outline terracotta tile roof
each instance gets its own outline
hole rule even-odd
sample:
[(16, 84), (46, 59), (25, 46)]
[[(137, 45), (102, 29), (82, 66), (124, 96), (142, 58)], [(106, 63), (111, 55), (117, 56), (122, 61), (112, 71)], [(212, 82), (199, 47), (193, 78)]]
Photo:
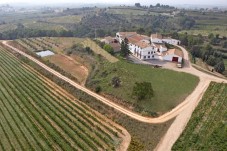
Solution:
[(163, 38), (162, 35), (155, 33), (157, 34), (151, 34), (151, 38), (155, 39), (154, 38), (162, 39)]
[(120, 51), (120, 47), (121, 47), (119, 43), (110, 43), (110, 45), (114, 50), (114, 52), (116, 52)]
[(122, 38), (130, 37), (130, 36), (138, 34), (135, 32), (119, 32), (119, 34), (120, 34)]
[(128, 42), (134, 44), (142, 40), (146, 40), (150, 38), (144, 35), (135, 34), (137, 35), (133, 35), (129, 37), (126, 38), (130, 41)]
[(114, 37), (108, 36), (109, 37), (105, 37), (104, 39), (110, 42), (114, 41)]
[(169, 49), (166, 53), (165, 55), (169, 55), (173, 54), (178, 56), (183, 57), (183, 52), (177, 49)]
[(152, 46), (150, 44), (145, 41), (140, 41), (136, 43), (136, 45), (142, 48), (146, 48)]
[(167, 47), (163, 44), (159, 44), (153, 43), (153, 47), (154, 46), (158, 48), (162, 48), (161, 47), (165, 48)]

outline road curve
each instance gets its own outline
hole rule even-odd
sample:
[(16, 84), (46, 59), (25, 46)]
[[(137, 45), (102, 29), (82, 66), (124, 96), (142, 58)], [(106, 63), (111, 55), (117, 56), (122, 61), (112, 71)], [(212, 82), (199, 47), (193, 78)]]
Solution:
[(77, 88), (94, 97), (105, 104), (111, 107), (132, 118), (141, 122), (158, 124), (156, 123), (163, 123), (175, 117), (177, 118), (170, 127), (169, 129), (158, 145), (155, 150), (160, 151), (166, 151), (171, 150), (171, 148), (174, 143), (178, 138), (184, 129), (190, 118), (192, 113), (198, 104), (209, 85), (211, 81), (227, 83), (227, 80), (222, 79), (211, 75), (206, 74), (193, 68), (189, 60), (188, 53), (182, 46), (177, 46), (184, 52), (185, 67), (181, 69), (173, 69), (176, 71), (189, 73), (197, 76), (200, 78), (200, 82), (193, 92), (180, 104), (172, 110), (166, 113), (161, 116), (156, 118), (146, 117), (140, 115), (134, 112), (130, 111), (123, 107), (103, 97), (84, 87), (80, 85), (52, 69), (44, 64), (33, 57), (23, 52), (18, 49), (11, 46), (5, 41), (1, 42), (6, 46), (19, 53), (24, 56), (33, 61), (48, 71), (60, 78), (69, 83), (73, 86)]
[(163, 123), (175, 117), (185, 109), (191, 101), (192, 100), (198, 100), (203, 93), (204, 89), (206, 89), (206, 87), (204, 87), (202, 82), (199, 83), (199, 84), (193, 92), (180, 104), (172, 110), (166, 113), (161, 116), (156, 118), (146, 117), (142, 116), (123, 107), (115, 103), (110, 100), (105, 98), (90, 90), (82, 86), (63, 75), (49, 67), (43, 63), (31, 56), (12, 46), (7, 43), (7, 41), (3, 41), (2, 43), (8, 47), (26, 57), (39, 65), (43, 68), (50, 72), (61, 79), (69, 83), (73, 86), (77, 88), (94, 97), (103, 103), (119, 111), (128, 116), (141, 122), (150, 123)]
[(188, 73), (198, 76), (200, 79), (200, 81), (196, 89), (199, 90), (196, 92), (200, 94), (199, 98), (195, 98), (191, 99), (190, 103), (188, 105), (186, 109), (179, 113), (179, 114), (174, 121), (163, 138), (161, 140), (155, 149), (155, 151), (171, 151), (171, 149), (174, 144), (180, 136), (190, 119), (193, 112), (202, 98), (203, 95), (207, 89), (211, 81), (217, 82), (219, 83), (224, 82), (222, 83), (227, 83), (227, 80), (226, 80), (210, 75), (207, 74), (197, 70), (191, 66), (191, 64), (189, 60), (188, 53), (183, 47), (179, 46), (178, 47), (182, 50), (184, 54), (185, 66), (183, 69), (176, 69), (174, 70)]

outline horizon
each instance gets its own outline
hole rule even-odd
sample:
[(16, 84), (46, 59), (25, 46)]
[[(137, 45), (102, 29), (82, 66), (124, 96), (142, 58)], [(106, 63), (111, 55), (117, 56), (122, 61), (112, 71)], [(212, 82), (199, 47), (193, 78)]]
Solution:
[(110, 0), (107, 2), (104, 0), (87, 0), (83, 2), (76, 2), (72, 0), (47, 0), (49, 1), (41, 0), (32, 1), (26, 0), (1, 0), (0, 2), (1, 6), (3, 4), (7, 4), (11, 5), (16, 4), (20, 4), (39, 5), (48, 5), (67, 4), (76, 4), (80, 5), (89, 4), (106, 4), (104, 5), (111, 4), (130, 5), (134, 5), (135, 3), (139, 3), (142, 5), (154, 5), (158, 3), (166, 5), (199, 5), (210, 6), (212, 5), (213, 7), (218, 6), (227, 6), (227, 1), (225, 0), (215, 0), (217, 1), (212, 0), (207, 2), (208, 1), (203, 0), (199, 1), (191, 0), (186, 0), (182, 2), (181, 0), (170, 1), (169, 3), (169, 0), (153, 0), (152, 2), (148, 2), (145, 0), (139, 0), (141, 1), (135, 0)]

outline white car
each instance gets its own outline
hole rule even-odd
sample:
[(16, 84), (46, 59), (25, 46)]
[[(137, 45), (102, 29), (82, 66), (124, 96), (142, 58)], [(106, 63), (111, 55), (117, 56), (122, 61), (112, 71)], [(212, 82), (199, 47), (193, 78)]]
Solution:
[(182, 64), (180, 63), (178, 63), (177, 66), (178, 68), (182, 68)]

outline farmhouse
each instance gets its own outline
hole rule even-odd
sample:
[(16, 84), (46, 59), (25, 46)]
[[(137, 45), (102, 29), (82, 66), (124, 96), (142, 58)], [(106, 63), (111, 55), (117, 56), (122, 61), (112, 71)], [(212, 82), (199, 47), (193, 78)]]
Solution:
[(153, 34), (149, 37), (144, 35), (140, 35), (135, 32), (119, 32), (117, 33), (116, 34), (116, 38), (119, 42), (120, 44), (123, 40), (127, 39), (128, 41), (129, 49), (132, 54), (136, 57), (141, 60), (157, 59), (161, 60), (172, 61), (181, 63), (182, 61), (183, 55), (180, 50), (175, 50), (177, 49), (172, 50), (168, 50), (166, 46), (165, 47), (165, 43), (172, 44), (177, 44), (181, 43), (177, 40), (171, 39), (163, 39), (162, 35), (157, 34)]

